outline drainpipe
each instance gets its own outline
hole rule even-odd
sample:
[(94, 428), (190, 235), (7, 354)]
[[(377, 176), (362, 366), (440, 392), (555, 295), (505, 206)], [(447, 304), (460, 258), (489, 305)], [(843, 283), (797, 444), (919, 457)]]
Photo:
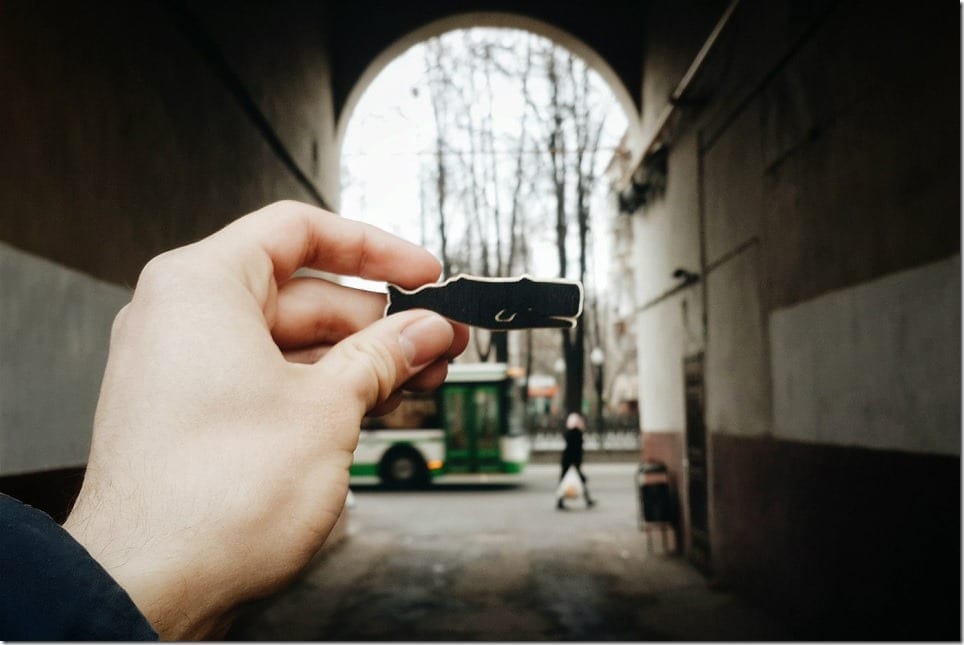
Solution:
[(709, 54), (715, 46), (720, 36), (729, 23), (741, 0), (733, 0), (722, 15), (670, 96), (669, 101), (658, 118), (656, 131), (643, 152), (644, 159), (663, 144), (662, 139), (667, 127), (679, 106), (684, 105), (683, 98), (704, 65)]
[(657, 119), (655, 131), (647, 144), (643, 149), (640, 160), (635, 166), (633, 171), (620, 182), (621, 186), (620, 190), (629, 183), (640, 168), (644, 166), (650, 156), (657, 152), (665, 145), (664, 138), (669, 125), (679, 109), (685, 105), (684, 97), (703, 67), (710, 53), (714, 48), (719, 38), (730, 22), (741, 0), (732, 0), (721, 16), (677, 85), (670, 95), (667, 104)]

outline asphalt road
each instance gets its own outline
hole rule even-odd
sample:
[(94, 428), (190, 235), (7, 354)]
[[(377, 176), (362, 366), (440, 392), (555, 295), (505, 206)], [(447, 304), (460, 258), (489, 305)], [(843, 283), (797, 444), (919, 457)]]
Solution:
[(590, 509), (570, 501), (571, 511), (556, 511), (554, 493), (559, 468), (546, 464), (531, 464), (519, 485), (436, 485), (428, 491), (392, 492), (375, 486), (355, 487), (349, 536), (341, 544), (316, 559), (302, 577), (280, 595), (256, 605), (238, 620), (228, 639), (366, 641), (395, 640), (777, 640), (790, 637), (777, 622), (733, 596), (708, 589), (705, 579), (680, 558), (663, 554), (657, 532), (651, 546), (637, 526), (635, 463), (584, 465), (596, 506)]

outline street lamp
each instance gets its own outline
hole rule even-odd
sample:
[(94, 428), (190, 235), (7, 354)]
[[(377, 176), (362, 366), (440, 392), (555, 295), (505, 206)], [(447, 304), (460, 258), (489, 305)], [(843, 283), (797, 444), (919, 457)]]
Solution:
[(566, 361), (561, 357), (556, 359), (553, 365), (553, 369), (557, 375), (557, 393), (559, 397), (559, 408), (561, 409), (565, 408), (565, 383), (564, 376), (566, 369)]
[(601, 348), (595, 347), (590, 354), (590, 360), (593, 365), (599, 367), (603, 365), (605, 357), (603, 352)]
[(590, 354), (590, 362), (594, 370), (594, 378), (596, 393), (596, 427), (599, 440), (600, 449), (604, 448), (603, 407), (603, 369), (605, 358), (603, 350), (598, 346), (593, 348)]
[(563, 358), (558, 358), (554, 363), (553, 368), (556, 373), (560, 375), (565, 372), (566, 365)]

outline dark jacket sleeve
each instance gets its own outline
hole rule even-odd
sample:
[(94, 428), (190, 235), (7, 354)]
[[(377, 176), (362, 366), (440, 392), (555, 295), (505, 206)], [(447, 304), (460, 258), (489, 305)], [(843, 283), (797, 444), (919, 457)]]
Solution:
[(70, 534), (44, 513), (0, 493), (0, 640), (157, 640), (158, 636), (127, 594)]

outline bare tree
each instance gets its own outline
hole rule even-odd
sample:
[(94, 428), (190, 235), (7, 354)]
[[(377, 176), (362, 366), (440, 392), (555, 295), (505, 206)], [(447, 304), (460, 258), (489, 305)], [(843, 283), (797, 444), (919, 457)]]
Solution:
[(446, 112), (447, 103), (444, 97), (447, 87), (451, 85), (451, 80), (443, 64), (443, 46), (439, 37), (428, 41), (425, 51), (425, 66), (435, 127), (435, 165), (434, 169), (435, 193), (438, 212), (438, 230), (440, 242), (440, 254), (443, 267), (443, 277), (451, 276), (451, 264), (448, 249), (448, 239), (446, 223), (446, 201), (448, 193), (447, 172), (445, 157), (447, 146), (445, 133), (448, 116)]
[[(529, 269), (531, 234), (536, 227), (531, 216), (547, 195), (538, 188), (547, 186), (555, 234), (554, 241), (559, 275), (586, 281), (591, 210), (590, 197), (596, 178), (605, 111), (593, 109), (594, 88), (586, 64), (544, 39), (518, 32), (513, 36), (464, 32), (455, 36), (432, 39), (426, 49), (426, 72), (436, 130), (432, 156), (431, 189), (437, 209), (439, 240), (446, 276), (459, 269), (487, 276), (503, 276)], [(565, 407), (569, 410), (580, 410), (584, 383), (586, 332), (583, 324), (561, 333), (562, 353), (566, 363)], [(508, 78), (520, 91), (523, 106), (515, 127), (509, 130), (494, 117), (498, 87), (505, 87)], [(493, 355), (498, 362), (509, 360), (509, 339), (505, 333), (474, 333), (476, 351), (484, 361)]]
[[(598, 174), (599, 161), (601, 157), (600, 141), (604, 126), (604, 114), (592, 109), (589, 70), (570, 53), (551, 45), (543, 55), (549, 98), (543, 121), (546, 126), (546, 153), (549, 159), (551, 186), (550, 194), (555, 206), (555, 240), (560, 278), (576, 277), (586, 285), (588, 257), (587, 250), (591, 219), (590, 196)], [(573, 329), (561, 330), (561, 350), (566, 365), (564, 401), (567, 412), (581, 411), (586, 369), (586, 318), (593, 314), (587, 308), (580, 323)], [(577, 238), (575, 249), (571, 248), (569, 232), (574, 223)], [(571, 265), (575, 265), (576, 275), (570, 276)]]
[[(532, 65), (530, 36), (518, 34), (495, 43), (490, 36), (481, 38), (466, 30), (457, 41), (432, 40), (426, 51), (426, 67), (437, 136), (434, 149), (434, 192), (438, 209), (439, 237), (447, 276), (457, 264), (474, 273), (485, 276), (510, 276), (518, 267), (519, 247), (525, 240), (520, 233), (525, 183), (531, 181), (524, 164), (527, 140), (527, 115), (523, 113), (517, 133), (498, 132), (493, 112), (496, 101), (495, 79), (517, 79), (523, 94), (527, 96)], [(488, 333), (475, 331), (474, 338), (476, 350), (484, 361), (494, 354), (495, 360), (505, 362), (509, 359), (508, 338), (505, 332)], [(455, 251), (449, 246), (453, 200), (457, 200), (457, 207), (463, 227), (459, 248)], [(516, 57), (520, 38), (525, 38), (526, 53), (522, 68), (511, 63)], [(514, 150), (514, 166), (507, 171), (500, 139), (506, 148)], [(459, 74), (449, 73), (458, 68)]]

